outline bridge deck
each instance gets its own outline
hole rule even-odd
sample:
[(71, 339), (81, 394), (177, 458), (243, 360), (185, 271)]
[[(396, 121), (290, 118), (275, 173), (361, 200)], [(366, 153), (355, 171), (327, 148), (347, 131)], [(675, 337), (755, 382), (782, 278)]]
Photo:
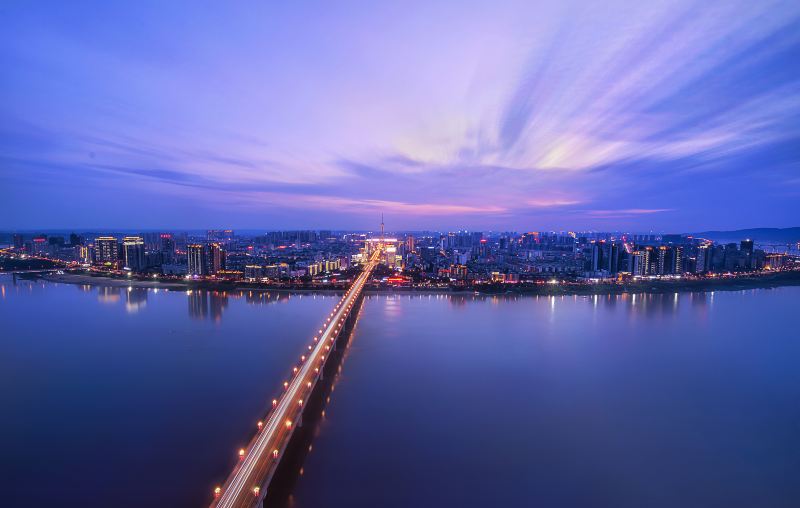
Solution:
[(280, 398), (273, 401), (273, 408), (246, 449), (240, 452), (240, 460), (223, 486), (219, 487), (211, 504), (212, 508), (252, 507), (259, 504), (265, 496), (270, 481), (301, 418), (305, 403), (309, 400), (320, 377), (331, 350), (379, 259), (380, 250), (376, 250), (357, 279), (326, 319), (323, 327), (304, 353), (292, 378), (284, 383), (284, 390)]

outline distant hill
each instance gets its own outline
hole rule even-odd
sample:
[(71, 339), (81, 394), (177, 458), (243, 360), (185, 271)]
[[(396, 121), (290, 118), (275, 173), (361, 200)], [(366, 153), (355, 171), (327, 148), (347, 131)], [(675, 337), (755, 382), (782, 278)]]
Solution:
[(729, 231), (710, 231), (691, 233), (692, 236), (704, 238), (717, 241), (737, 241), (748, 238), (752, 239), (757, 243), (791, 243), (800, 241), (800, 227), (793, 227), (789, 228), (758, 228), (744, 229)]

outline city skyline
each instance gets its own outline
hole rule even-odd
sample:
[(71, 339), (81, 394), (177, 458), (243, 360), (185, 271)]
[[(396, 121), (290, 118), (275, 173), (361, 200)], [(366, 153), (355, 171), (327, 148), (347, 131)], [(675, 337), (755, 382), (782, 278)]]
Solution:
[(672, 508), (678, 506), (795, 507), (800, 484), (789, 480), (800, 459), (797, 424), (800, 270), (800, 2), (787, 0), (505, 0), (236, 2), (46, 0), (0, 2), (0, 351), (3, 452), (0, 459), (2, 506), (301, 508), (571, 506)]
[(204, 227), (372, 229), (383, 211), (397, 229), (694, 231), (797, 226), (800, 200), (800, 72), (794, 63), (800, 50), (800, 6), (790, 2), (703, 2), (693, 1), (651, 3), (527, 2), (419, 4), (416, 9), (356, 3), (347, 6), (257, 5), (210, 7), (158, 3), (130, 6), (90, 2), (81, 8), (66, 4), (5, 6), (0, 62), (7, 71), (0, 85), (0, 180), (6, 193), (0, 205), (0, 229), (91, 228), (195, 229)]

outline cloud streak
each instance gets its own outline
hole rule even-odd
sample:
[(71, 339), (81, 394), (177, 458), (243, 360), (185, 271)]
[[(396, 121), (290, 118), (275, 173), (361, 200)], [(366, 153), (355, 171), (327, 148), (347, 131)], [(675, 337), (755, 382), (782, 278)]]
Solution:
[[(74, 206), (102, 192), (121, 209), (109, 208), (102, 220), (129, 227), (127, 210), (153, 195), (137, 216), (153, 228), (172, 215), (198, 221), (225, 216), (225, 224), (253, 227), (266, 222), (282, 228), (334, 222), (343, 227), (368, 227), (380, 210), (393, 214), (398, 227), (697, 229), (797, 224), (797, 182), (800, 166), (800, 11), (796, 2), (615, 1), (602, 3), (575, 0), (566, 2), (500, 2), (490, 7), (477, 2), (429, 5), (425, 19), (413, 8), (402, 11), (372, 4), (350, 11), (323, 5), (310, 15), (297, 7), (245, 3), (228, 10), (192, 7), (196, 22), (175, 33), (186, 6), (152, 6), (142, 9), (97, 3), (90, 16), (79, 16), (65, 5), (49, 8), (19, 5), (7, 9), (0, 64), (11, 71), (0, 84), (0, 175), (11, 195), (0, 206), (7, 227), (51, 224), (55, 214), (68, 225), (96, 221), (89, 206)], [(453, 8), (464, 14), (453, 20)]]

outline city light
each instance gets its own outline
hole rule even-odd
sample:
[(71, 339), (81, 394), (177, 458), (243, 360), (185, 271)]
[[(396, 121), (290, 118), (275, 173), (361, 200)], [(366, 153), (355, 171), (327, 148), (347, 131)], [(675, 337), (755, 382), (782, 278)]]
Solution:
[[(326, 356), (320, 352), (330, 349), (326, 341), (320, 341), (315, 337), (314, 346), (308, 346), (309, 356), (301, 355), (302, 368), (293, 367), (294, 376), (291, 381), (284, 381), (283, 387), (286, 394), (281, 399), (272, 399), (272, 410), (274, 415), (267, 418), (267, 422), (284, 421), (283, 427), (291, 431), (294, 427), (294, 421), (302, 415), (302, 409), (308, 394), (313, 393), (314, 382), (305, 378), (313, 371), (312, 377), (316, 379), (320, 372), (320, 366), (325, 364)], [(276, 434), (275, 424), (265, 425), (259, 420), (258, 425), (259, 430), (249, 447), (251, 453), (245, 454), (245, 449), (240, 449), (241, 466), (234, 470), (226, 483), (228, 487), (225, 494), (221, 496), (215, 507), (230, 507), (244, 492), (245, 479), (262, 459), (262, 454), (270, 450), (269, 455), (273, 460), (279, 457), (278, 448), (268, 448), (268, 444), (280, 434)], [(319, 331), (322, 337), (329, 336), (332, 343), (335, 339), (332, 335), (338, 331), (344, 319), (350, 311), (350, 304), (335, 311), (341, 313), (340, 318), (329, 320), (327, 326), (328, 332)], [(370, 264), (354, 283), (352, 288), (357, 288), (357, 292), (349, 292), (345, 301), (356, 298), (363, 287), (363, 283), (371, 274), (374, 264)], [(293, 410), (286, 400), (290, 397), (297, 402)], [(288, 436), (283, 435), (280, 439), (287, 440)], [(308, 362), (318, 358), (319, 362)]]

